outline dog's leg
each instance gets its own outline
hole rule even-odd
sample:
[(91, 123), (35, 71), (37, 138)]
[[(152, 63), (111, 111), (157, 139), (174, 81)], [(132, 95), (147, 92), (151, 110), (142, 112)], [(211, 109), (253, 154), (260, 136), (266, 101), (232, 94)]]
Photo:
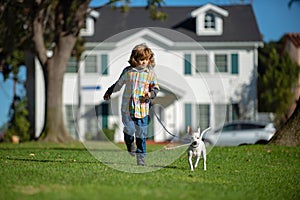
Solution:
[(202, 152), (203, 164), (203, 168), (205, 172), (206, 170), (206, 150), (205, 148)]
[(193, 155), (191, 151), (189, 151), (188, 154), (188, 160), (190, 167), (191, 171), (195, 170), (194, 169), (192, 162), (192, 157)]
[(195, 162), (194, 167), (196, 168), (198, 165), (198, 163), (200, 159), (200, 154), (198, 154), (197, 153)]

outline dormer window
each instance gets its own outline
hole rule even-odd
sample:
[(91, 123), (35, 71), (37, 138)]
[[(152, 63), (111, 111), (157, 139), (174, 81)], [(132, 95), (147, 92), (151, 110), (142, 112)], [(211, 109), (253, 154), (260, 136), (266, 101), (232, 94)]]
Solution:
[(214, 5), (210, 4), (207, 4), (195, 10), (191, 13), (191, 16), (196, 18), (196, 31), (197, 35), (222, 35), (223, 31), (223, 23), (224, 17), (228, 17), (228, 11), (224, 10), (224, 9)]
[(205, 15), (204, 24), (205, 29), (215, 29), (216, 25), (215, 27), (215, 16), (213, 14), (209, 13), (208, 13)]

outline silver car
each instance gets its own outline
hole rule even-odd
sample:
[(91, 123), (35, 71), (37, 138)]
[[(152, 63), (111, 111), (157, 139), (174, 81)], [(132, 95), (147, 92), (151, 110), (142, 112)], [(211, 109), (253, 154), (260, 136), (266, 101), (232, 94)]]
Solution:
[(224, 146), (235, 146), (249, 144), (265, 144), (272, 138), (275, 133), (276, 129), (274, 127), (273, 123), (266, 123), (247, 121), (237, 121), (235, 122), (227, 123), (221, 128), (210, 132), (203, 136), (205, 142), (211, 145)]

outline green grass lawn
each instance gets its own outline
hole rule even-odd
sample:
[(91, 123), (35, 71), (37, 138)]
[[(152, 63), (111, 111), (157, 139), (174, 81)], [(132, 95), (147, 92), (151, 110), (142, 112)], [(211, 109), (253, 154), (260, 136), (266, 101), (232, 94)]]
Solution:
[[(207, 156), (207, 171), (202, 170), (202, 159), (199, 167), (193, 173), (189, 169), (186, 153), (182, 154), (177, 160), (170, 165), (148, 173), (129, 173), (113, 169), (109, 166), (95, 159), (83, 145), (78, 143), (72, 144), (23, 143), (18, 145), (1, 143), (0, 148), (0, 199), (6, 200), (15, 199), (91, 199), (122, 199), (126, 200), (141, 199), (222, 199), (295, 199), (300, 199), (300, 147), (267, 146), (214, 147)], [(148, 150), (153, 151), (162, 147), (155, 145), (148, 145)]]

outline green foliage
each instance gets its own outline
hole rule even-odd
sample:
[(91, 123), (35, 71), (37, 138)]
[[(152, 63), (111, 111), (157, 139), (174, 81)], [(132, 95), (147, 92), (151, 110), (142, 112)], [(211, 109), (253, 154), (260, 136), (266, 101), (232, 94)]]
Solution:
[(18, 59), (19, 54), (15, 52), (22, 52), (25, 46), (28, 50), (31, 46), (28, 43), (28, 39), (30, 36), (27, 16), (28, 16), (27, 8), (26, 4), (19, 1), (6, 1), (1, 3), (0, 26), (0, 69), (2, 66), (3, 70), (2, 72), (5, 77), (10, 73), (8, 65), (13, 64), (8, 60), (15, 60), (12, 58)]
[(19, 72), (19, 68), (24, 64), (25, 60), (24, 53), (23, 51), (15, 50), (11, 53), (11, 54), (6, 57), (6, 60), (3, 66), (3, 71), (2, 71), (4, 79), (5, 80), (8, 78), (11, 73), (16, 80)]
[(164, 2), (163, 0), (148, 0), (148, 4), (147, 8), (149, 9), (150, 13), (150, 15), (151, 19), (156, 20), (160, 20), (162, 21), (166, 20), (167, 16), (167, 14), (163, 12), (158, 10), (159, 6), (160, 8)]
[(259, 102), (259, 111), (264, 112), (273, 112), (275, 115), (275, 123), (278, 125), (286, 120), (288, 109), (291, 105), (294, 99), (293, 90), (297, 82), (299, 73), (299, 67), (296, 63), (291, 60), (290, 56), (286, 52), (280, 55), (280, 51), (281, 47), (280, 43), (270, 43), (265, 45), (264, 49), (260, 49), (259, 56), (258, 82)]
[(19, 136), (21, 142), (28, 141), (30, 138), (29, 132), (30, 124), (28, 120), (28, 115), (27, 102), (26, 97), (22, 99), (13, 103), (13, 104), (11, 112), (13, 112), (11, 118), (8, 129), (5, 131), (4, 140), (5, 141), (11, 141), (12, 135)]
[[(64, 70), (72, 50), (70, 49), (78, 37), (81, 29), (84, 25), (85, 20), (88, 14), (88, 6), (91, 0), (72, 0), (68, 1), (50, 0), (40, 1), (29, 0), (25, 1), (8, 1), (2, 2), (0, 8), (1, 12), (0, 17), (0, 70), (3, 69), (3, 65), (14, 50), (29, 51), (35, 52), (42, 67), (47, 82), (46, 87), (52, 87), (51, 77), (53, 71), (58, 71), (55, 77), (62, 77), (65, 71)], [(60, 135), (65, 135), (65, 128), (61, 126), (63, 117), (59, 117), (51, 123), (48, 121), (53, 120), (51, 116), (47, 115), (46, 124), (47, 128), (45, 134), (52, 133), (55, 137), (49, 136), (50, 140), (55, 140)], [(156, 7), (160, 6), (163, 0), (147, 0), (152, 18), (163, 18), (165, 15), (161, 12), (157, 12)], [(108, 0), (105, 5), (108, 5), (120, 2), (123, 7), (121, 10), (126, 11), (130, 8), (125, 5), (131, 2), (129, 0)], [(79, 41), (73, 50), (73, 53), (79, 61), (80, 55), (83, 50), (83, 42)], [(53, 56), (54, 62), (48, 62), (47, 51), (51, 50), (60, 57)], [(54, 94), (46, 94), (46, 96), (56, 96), (60, 99), (61, 93), (54, 92)], [(61, 89), (62, 83), (58, 82), (56, 86)], [(51, 113), (47, 111), (50, 105), (46, 105), (46, 113)], [(52, 66), (54, 63), (62, 63), (57, 66)], [(59, 108), (58, 115), (62, 115)], [(62, 70), (56, 70), (58, 66)], [(8, 69), (7, 74), (11, 73)], [(46, 88), (47, 92), (51, 91)], [(56, 130), (59, 126), (59, 131)]]
[[(1, 199), (71, 199), (94, 199), (109, 200), (120, 199), (124, 200), (145, 199), (157, 199), (161, 200), (172, 199), (207, 199), (225, 200), (240, 199), (249, 200), (256, 199), (265, 200), (274, 199), (278, 200), (299, 199), (300, 184), (299, 173), (300, 162), (299, 158), (300, 149), (296, 147), (269, 146), (216, 147), (207, 155), (207, 172), (201, 169), (202, 160), (200, 160), (199, 167), (193, 173), (189, 169), (186, 153), (169, 166), (153, 172), (140, 174), (132, 174), (118, 171), (111, 168), (96, 159), (79, 143), (62, 144), (44, 143), (23, 143), (19, 145), (1, 144), (0, 153), (1, 182), (0, 195)], [(158, 145), (147, 145), (149, 150), (156, 149)], [(134, 167), (135, 159), (132, 159), (133, 163), (127, 167)], [(124, 163), (116, 163), (113, 165), (124, 165)], [(155, 168), (160, 166), (146, 166)], [(132, 158), (128, 154), (128, 159)]]
[[(159, 10), (165, 2), (163, 1), (165, 0), (145, 0), (145, 2), (147, 2), (145, 9), (149, 11), (150, 17), (153, 20), (158, 20), (162, 21), (166, 20), (167, 16), (168, 15), (164, 12)], [(131, 0), (110, 0), (104, 5), (109, 5), (112, 9), (117, 10), (115, 9), (119, 8), (121, 12), (126, 12), (130, 11), (130, 6)]]

